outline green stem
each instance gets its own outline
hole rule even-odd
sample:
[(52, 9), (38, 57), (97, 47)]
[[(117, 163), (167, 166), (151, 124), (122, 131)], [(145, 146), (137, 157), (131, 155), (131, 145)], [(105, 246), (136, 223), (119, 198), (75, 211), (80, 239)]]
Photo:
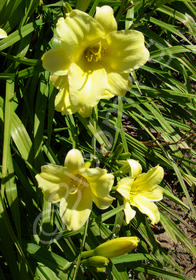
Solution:
[(78, 138), (77, 134), (76, 127), (74, 119), (72, 115), (67, 115), (65, 119), (67, 125), (70, 138), (70, 139), (72, 143), (72, 147), (74, 150), (77, 146)]
[(88, 227), (89, 221), (89, 219), (88, 219), (85, 226), (85, 230), (82, 242), (80, 253), (78, 257), (75, 270), (73, 278), (73, 280), (76, 280), (77, 275), (81, 261), (82, 253), (84, 246), (87, 234)]
[(113, 186), (112, 189), (112, 191), (116, 191), (117, 190), (117, 186)]
[(119, 95), (118, 100), (118, 113), (115, 126), (116, 130), (115, 129), (115, 134), (113, 144), (112, 151), (114, 151), (114, 149), (117, 143), (121, 129), (122, 120), (123, 110), (123, 102), (121, 97)]
[(81, 254), (81, 258), (85, 259), (90, 257), (94, 256), (94, 250), (91, 250), (87, 251), (83, 251)]
[[(97, 134), (97, 130), (98, 116), (97, 107), (96, 105), (93, 109), (92, 115), (90, 120), (92, 121), (93, 126), (95, 130), (95, 135)], [(93, 144), (94, 156), (96, 153), (96, 137), (94, 137), (93, 140)]]

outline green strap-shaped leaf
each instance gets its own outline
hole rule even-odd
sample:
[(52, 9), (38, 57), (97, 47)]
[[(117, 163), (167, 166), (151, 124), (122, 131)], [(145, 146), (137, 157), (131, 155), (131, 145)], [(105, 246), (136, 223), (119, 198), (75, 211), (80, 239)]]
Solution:
[(30, 23), (22, 27), (21, 30), (17, 30), (12, 33), (6, 38), (0, 41), (0, 51), (1, 51), (11, 46), (26, 36), (34, 31), (36, 27), (41, 26), (43, 23), (41, 19), (38, 20)]

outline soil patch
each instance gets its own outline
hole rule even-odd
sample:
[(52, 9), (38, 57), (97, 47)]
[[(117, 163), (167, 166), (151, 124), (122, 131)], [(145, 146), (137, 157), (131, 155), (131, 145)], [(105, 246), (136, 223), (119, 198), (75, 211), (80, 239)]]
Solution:
[[(179, 266), (183, 271), (186, 276), (191, 278), (192, 279), (196, 279), (196, 260), (185, 246), (180, 242), (175, 243), (168, 235), (166, 232), (162, 232), (164, 233), (157, 234), (156, 237), (157, 240), (161, 245), (164, 248), (168, 251), (174, 260)], [(191, 217), (189, 211), (187, 213), (184, 211), (176, 204), (172, 201), (166, 198), (164, 199), (165, 205), (166, 205), (177, 215), (180, 217), (183, 222), (183, 223), (176, 219), (172, 216), (170, 214), (170, 217), (178, 226), (182, 231), (195, 246), (196, 246), (196, 223)], [(186, 197), (182, 197), (183, 204), (184, 203), (188, 205)], [(192, 196), (193, 202), (194, 204), (194, 200)]]

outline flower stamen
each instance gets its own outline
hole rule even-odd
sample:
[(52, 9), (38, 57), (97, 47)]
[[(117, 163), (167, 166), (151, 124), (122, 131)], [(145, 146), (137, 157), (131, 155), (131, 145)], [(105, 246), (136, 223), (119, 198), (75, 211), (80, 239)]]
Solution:
[(87, 180), (82, 175), (78, 174), (73, 176), (72, 177), (70, 180), (70, 181), (69, 185), (72, 186), (72, 190), (71, 188), (72, 192), (70, 193), (74, 194), (76, 193), (78, 189), (83, 189), (85, 187), (89, 187), (89, 184)]
[(84, 57), (86, 61), (91, 63), (92, 62), (97, 62), (101, 59), (102, 53), (102, 49), (103, 51), (102, 46), (100, 41), (97, 45), (89, 47), (84, 51)]

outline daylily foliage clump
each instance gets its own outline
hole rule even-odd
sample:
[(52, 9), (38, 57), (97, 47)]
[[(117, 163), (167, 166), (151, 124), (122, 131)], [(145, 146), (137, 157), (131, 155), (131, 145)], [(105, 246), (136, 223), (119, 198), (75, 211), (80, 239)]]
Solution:
[(94, 18), (79, 10), (74, 10), (66, 14), (66, 18), (61, 17), (58, 21), (56, 27), (57, 36), (60, 41), (60, 46), (53, 48), (44, 54), (42, 58), (43, 66), (45, 69), (51, 72), (51, 80), (54, 85), (59, 91), (55, 100), (55, 109), (63, 114), (72, 114), (77, 112), (84, 117), (90, 117), (93, 107), (97, 105), (101, 98), (110, 98), (116, 95), (123, 96), (132, 86), (129, 73), (146, 63), (149, 57), (149, 53), (144, 44), (144, 37), (141, 32), (133, 30), (126, 30), (117, 31), (117, 23), (114, 17), (112, 8), (108, 6), (97, 7)]
[[(101, 99), (109, 99), (115, 96), (124, 96), (131, 87), (130, 72), (145, 64), (149, 57), (149, 53), (144, 44), (144, 37), (141, 32), (133, 30), (124, 30), (118, 31), (112, 8), (108, 6), (97, 7), (94, 18), (79, 10), (73, 10), (64, 17), (59, 18), (56, 27), (56, 35), (59, 45), (46, 52), (42, 57), (43, 67), (50, 72), (50, 80), (59, 91), (55, 99), (55, 109), (63, 114), (73, 114), (77, 112), (83, 117), (89, 117), (93, 109)], [(77, 231), (86, 223), (91, 214), (93, 201), (99, 209), (104, 210), (112, 205), (115, 197), (111, 195), (111, 191), (120, 193), (124, 204), (125, 220), (128, 225), (135, 216), (137, 208), (150, 219), (152, 224), (159, 223), (160, 215), (157, 207), (154, 202), (162, 199), (163, 195), (158, 185), (163, 179), (163, 169), (159, 166), (154, 167), (146, 173), (142, 173), (142, 168), (138, 161), (128, 159), (131, 177), (116, 178), (117, 186), (114, 186), (115, 177), (105, 169), (87, 167), (80, 151), (76, 149), (71, 149), (66, 156), (64, 166), (58, 166), (53, 164), (42, 166), (40, 174), (36, 175), (36, 179), (47, 201), (54, 203), (59, 203), (59, 209), (62, 220), (69, 230)], [(94, 268), (98, 271), (104, 271), (109, 262), (109, 258), (115, 257), (130, 252), (138, 246), (139, 238), (135, 237), (124, 237), (109, 241), (100, 245), (94, 249), (83, 253), (83, 265)]]
[[(196, 28), (194, 1), (150, 0), (61, 0), (0, 0), (0, 128), (1, 158), (0, 179), (1, 183), (0, 204), (0, 279), (51, 280), (133, 279), (159, 278), (164, 279), (196, 279), (196, 273), (193, 268), (196, 251), (194, 237), (196, 216), (194, 195), (196, 188), (195, 142), (196, 108), (194, 91), (195, 71), (193, 58), (195, 54)], [(165, 237), (174, 244), (170, 251), (164, 241)], [(177, 261), (182, 253), (187, 266)], [(165, 180), (161, 182), (164, 168)]]

